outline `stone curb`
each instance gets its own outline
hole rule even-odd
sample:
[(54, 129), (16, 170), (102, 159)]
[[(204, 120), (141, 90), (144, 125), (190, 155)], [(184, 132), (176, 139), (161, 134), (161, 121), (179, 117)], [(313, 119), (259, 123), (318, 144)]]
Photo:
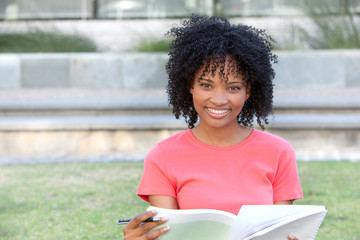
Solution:
[[(42, 53), (34, 54), (0, 54), (0, 76), (7, 81), (0, 81), (0, 88), (11, 88), (15, 89), (28, 88), (84, 88), (99, 89), (103, 88), (118, 89), (160, 88), (167, 85), (167, 76), (165, 66), (169, 56), (165, 53), (135, 53), (125, 52), (116, 54), (102, 53), (58, 53), (46, 54)], [(360, 87), (359, 77), (360, 73), (359, 63), (360, 59), (360, 50), (316, 50), (314, 51), (282, 51), (276, 52), (279, 58), (279, 63), (274, 65), (276, 76), (273, 82), (277, 88), (322, 89), (336, 88), (340, 89), (345, 88)]]
[[(133, 110), (170, 109), (166, 98), (150, 99), (142, 98), (144, 99), (86, 99), (38, 100), (4, 100), (0, 101), (0, 111), (9, 110), (19, 111), (24, 110), (103, 110), (110, 110), (117, 109), (128, 110), (135, 109)], [(289, 108), (299, 109), (303, 108), (312, 109), (316, 108), (329, 109), (360, 109), (360, 97), (343, 97), (274, 97), (274, 108), (280, 108), (278, 109)]]
[[(53, 131), (96, 130), (156, 130), (169, 129), (174, 130), (187, 128), (187, 125), (183, 119), (177, 120), (174, 116), (168, 115), (138, 115), (136, 116), (63, 116), (49, 117), (45, 116), (41, 117), (4, 117), (0, 118), (0, 131)], [(270, 122), (269, 128), (272, 129), (360, 129), (360, 114), (345, 115), (327, 114), (294, 114), (290, 115), (278, 114), (272, 118), (269, 118)]]

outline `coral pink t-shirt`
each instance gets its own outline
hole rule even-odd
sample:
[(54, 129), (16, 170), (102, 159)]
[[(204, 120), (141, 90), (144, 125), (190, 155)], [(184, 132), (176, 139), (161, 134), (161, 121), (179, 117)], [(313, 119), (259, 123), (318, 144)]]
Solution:
[(138, 196), (148, 202), (148, 195), (164, 195), (176, 198), (180, 209), (217, 209), (237, 214), (242, 205), (271, 204), (277, 201), (291, 200), (302, 198), (302, 191), (298, 175), (294, 150), (288, 142), (277, 136), (254, 129), (250, 136), (238, 144), (226, 147), (219, 147), (206, 144), (200, 141), (188, 130), (174, 135), (155, 145), (153, 149), (149, 152), (144, 162), (144, 171), (138, 189)]

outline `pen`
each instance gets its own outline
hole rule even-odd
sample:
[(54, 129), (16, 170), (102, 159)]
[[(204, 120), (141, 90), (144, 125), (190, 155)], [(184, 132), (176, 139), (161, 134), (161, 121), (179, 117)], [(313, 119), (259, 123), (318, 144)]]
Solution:
[[(129, 223), (132, 219), (119, 219), (118, 221), (117, 219), (117, 224), (119, 224), (120, 225)], [(161, 218), (155, 217), (151, 217), (149, 218), (142, 222), (152, 222), (162, 220)]]

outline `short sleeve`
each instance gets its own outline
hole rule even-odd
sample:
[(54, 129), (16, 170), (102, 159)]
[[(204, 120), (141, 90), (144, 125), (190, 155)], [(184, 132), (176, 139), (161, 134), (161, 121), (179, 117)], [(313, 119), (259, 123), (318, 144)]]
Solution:
[(145, 201), (149, 202), (148, 195), (164, 195), (169, 196), (176, 197), (176, 193), (174, 185), (172, 181), (170, 180), (166, 163), (163, 152), (160, 145), (156, 144), (152, 150), (148, 153), (144, 161), (144, 167), (143, 174), (140, 181), (137, 192), (137, 195)]
[(288, 143), (282, 154), (281, 158), (279, 160), (277, 169), (275, 177), (273, 183), (274, 197), (273, 202), (281, 201), (292, 200), (298, 199), (303, 197), (303, 195), (298, 173), (297, 169), (295, 152), (291, 145)]

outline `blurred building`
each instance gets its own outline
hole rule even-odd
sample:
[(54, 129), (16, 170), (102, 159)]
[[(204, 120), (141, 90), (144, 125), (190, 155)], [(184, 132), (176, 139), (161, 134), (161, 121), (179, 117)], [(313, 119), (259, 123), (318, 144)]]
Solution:
[[(97, 43), (99, 51), (114, 52), (132, 49), (146, 39), (160, 39), (175, 22), (174, 18), (184, 18), (194, 13), (205, 15), (220, 15), (231, 17), (232, 21), (252, 25), (256, 27), (266, 29), (281, 45), (290, 42), (299, 43), (298, 33), (294, 32), (293, 25), (300, 26), (311, 32), (316, 32), (312, 23), (304, 12), (304, 2), (296, 0), (175, 0), (68, 0), (57, 1), (37, 0), (1, 0), (0, 5), (0, 32), (25, 32), (31, 29), (51, 30), (55, 29), (66, 33), (78, 33), (91, 38)], [(337, 13), (349, 10), (356, 15), (356, 23), (360, 22), (360, 0), (318, 0), (317, 2), (325, 2), (331, 12)]]
[(202, 14), (211, 15), (218, 13), (228, 16), (249, 16), (272, 15), (283, 15), (300, 14), (299, 1), (293, 0), (232, 0), (181, 0), (183, 1), (174, 0), (79, 0), (75, 1), (69, 0), (58, 1), (10, 0), (4, 0), (0, 2), (0, 19), (10, 20), (35, 19), (115, 19), (142, 18), (162, 18), (185, 17), (194, 12)]
[[(46, 19), (118, 19), (141, 18), (175, 18), (188, 16), (192, 13), (196, 13), (208, 15), (223, 15), (231, 17), (248, 16), (292, 16), (302, 14), (302, 1), (294, 0), (74, 0), (51, 1), (45, 0), (2, 0), (0, 3), (0, 19), (5, 20)], [(360, 2), (357, 0), (325, 0), (335, 9), (341, 10), (345, 6), (358, 13), (360, 12)]]

